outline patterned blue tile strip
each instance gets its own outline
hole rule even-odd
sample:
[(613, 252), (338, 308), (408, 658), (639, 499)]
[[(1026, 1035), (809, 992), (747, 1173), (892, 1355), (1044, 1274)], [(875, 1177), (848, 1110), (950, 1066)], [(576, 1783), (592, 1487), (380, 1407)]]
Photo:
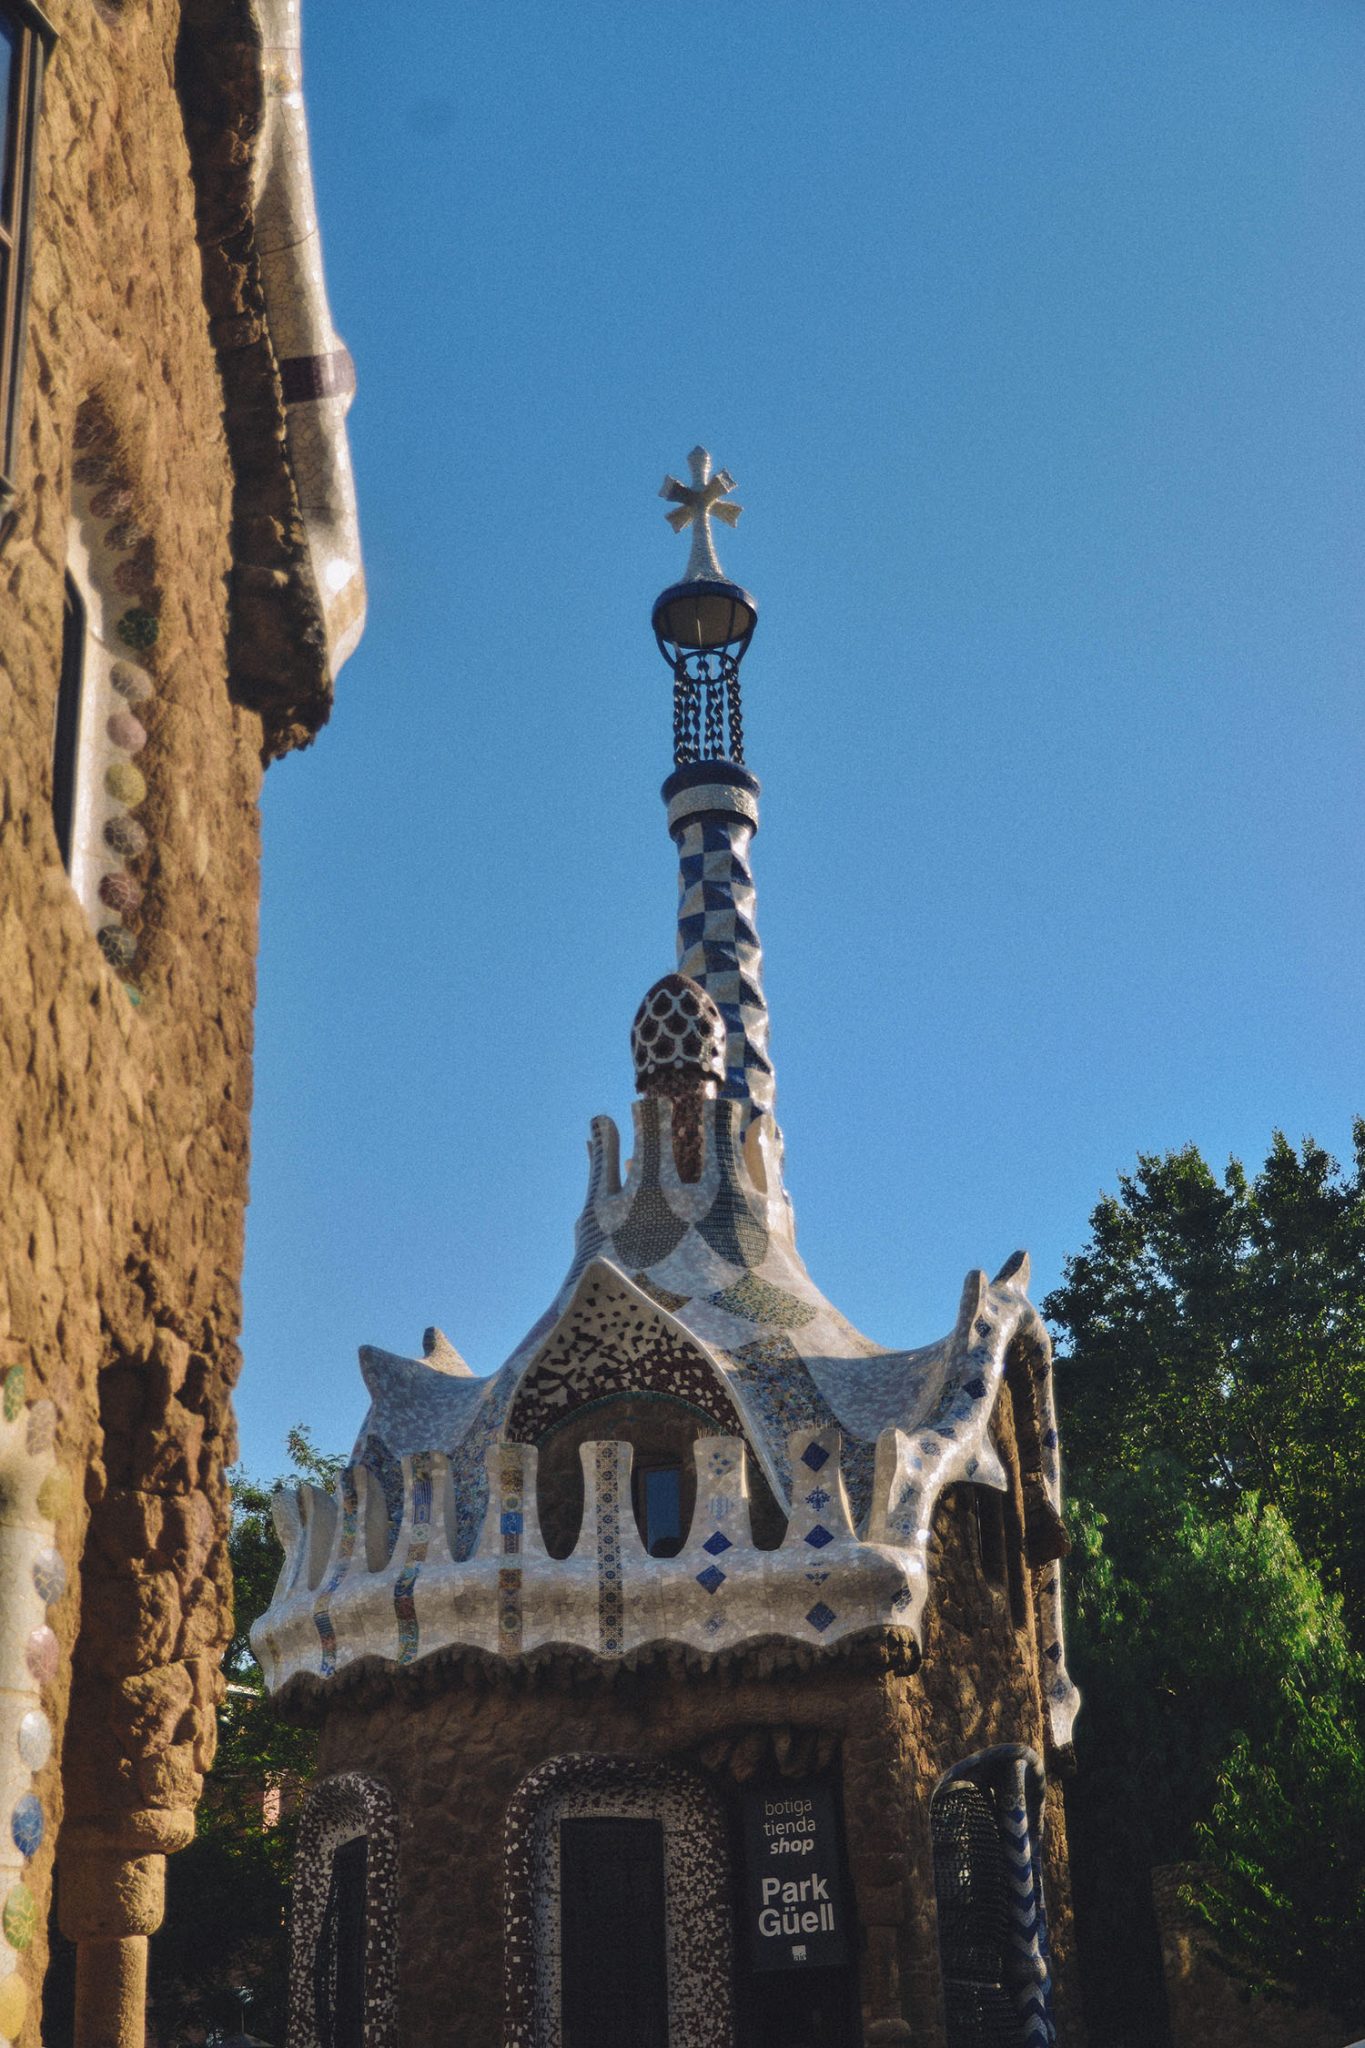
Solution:
[(355, 1548), (358, 1530), (358, 1492), (354, 1469), (346, 1468), (340, 1475), (341, 1536), (335, 1566), (317, 1595), (314, 1606), (314, 1619), (321, 1646), (321, 1676), (332, 1676), (336, 1670), (337, 1641), (329, 1610), (329, 1604), (348, 1568)]
[(598, 1611), (600, 1646), (603, 1654), (618, 1654), (623, 1648), (624, 1624), (624, 1604), (620, 1544), (620, 1525), (621, 1507), (618, 1471), (618, 1443), (604, 1442), (596, 1445), (598, 1594)]
[(679, 971), (700, 982), (716, 1002), (727, 1025), (727, 1075), (722, 1094), (749, 1104), (749, 1117), (774, 1109), (775, 1083), (769, 1052), (769, 1016), (762, 984), (762, 955), (755, 924), (755, 890), (747, 853), (755, 826), (747, 817), (716, 815), (689, 819), (675, 831), (680, 859), (677, 953)]
[(1016, 1754), (1004, 1765), (996, 1784), (996, 1810), (1007, 1870), (1010, 1919), (1010, 1977), (1023, 2048), (1053, 2048), (1056, 2038), (1051, 2009), (1051, 1992), (1037, 1827), (1031, 1823), (1030, 1804), (1041, 1810), (1041, 1792), (1037, 1788), (1030, 1802), (1029, 1760)]
[(419, 1647), (419, 1627), (415, 1606), (415, 1585), (427, 1557), (431, 1526), (433, 1452), (413, 1454), (411, 1461), (412, 1483), (411, 1530), (402, 1568), (395, 1582), (393, 1596), (399, 1646), (398, 1662), (409, 1663), (417, 1656)]

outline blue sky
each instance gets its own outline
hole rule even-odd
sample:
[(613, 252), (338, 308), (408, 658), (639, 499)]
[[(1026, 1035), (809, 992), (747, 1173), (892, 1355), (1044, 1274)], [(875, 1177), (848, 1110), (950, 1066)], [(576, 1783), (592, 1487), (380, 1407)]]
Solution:
[(720, 552), (762, 608), (744, 679), (748, 754), (766, 789), (755, 858), (779, 1094), (802, 1251), (819, 1284), (879, 1342), (926, 1343), (950, 1325), (964, 1271), (1030, 1247), (1038, 1299), (1084, 1239), (1090, 1207), (1139, 1153), (1185, 1144), (1258, 1162), (1274, 1125), (1342, 1151), (1365, 1100), (1362, 480), (1365, 476), (1365, 168), (1359, 106), (1365, 15), (1356, 4), (789, 0), (412, 2), (396, 34), (357, 0), (315, 0), (304, 10), (308, 91), (333, 308), (360, 369), (351, 421), (371, 593), (370, 625), (318, 745), (269, 772), (241, 1421), (247, 1466), (277, 1472), (290, 1422), (346, 1449), (364, 1412), (356, 1345), (414, 1351), (435, 1321), (479, 1370), (493, 1370), (553, 1293), (567, 1264), (591, 1113), (628, 1117), (630, 1015), (672, 957), (675, 867), (657, 787), (670, 766), (669, 679), (649, 636), (650, 601), (686, 559), (654, 493), (699, 438), (738, 477), (746, 516)]

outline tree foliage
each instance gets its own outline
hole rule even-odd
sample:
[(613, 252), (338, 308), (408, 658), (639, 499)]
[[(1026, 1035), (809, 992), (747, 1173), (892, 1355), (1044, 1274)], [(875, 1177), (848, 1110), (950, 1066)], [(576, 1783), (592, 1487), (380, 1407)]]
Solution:
[[(274, 1486), (260, 1485), (238, 1469), (229, 1476), (233, 1516), (229, 1544), (234, 1582), (234, 1630), (223, 1662), (228, 1691), (219, 1714), (218, 1756), (199, 1811), (195, 1843), (168, 1861), (166, 1919), (153, 1941), (151, 1964), (152, 2018), (162, 2042), (194, 2041), (246, 2030), (275, 2043), (284, 2040), (287, 1998), (287, 1912), (296, 1833), (295, 1796), (314, 1768), (315, 1733), (279, 1719), (267, 1697), (249, 1643), (250, 1626), (269, 1605), (284, 1556), (269, 1511)], [(287, 1440), (293, 1470), (285, 1484), (300, 1477), (329, 1485), (344, 1461), (318, 1453), (305, 1429), (294, 1429)]]
[(1132, 1887), (1134, 1866), (1200, 1860), (1209, 1870), (1197, 1896), (1227, 1962), (1250, 1983), (1330, 2003), (1349, 2023), (1365, 2021), (1365, 1975), (1358, 1961), (1365, 1924), (1365, 1661), (1365, 1474), (1360, 1453), (1365, 1404), (1365, 1124), (1358, 1124), (1350, 1174), (1310, 1140), (1297, 1152), (1277, 1133), (1263, 1170), (1252, 1179), (1234, 1161), (1220, 1181), (1195, 1149), (1145, 1158), (1092, 1213), (1090, 1241), (1043, 1307), (1059, 1333), (1059, 1401), (1073, 1492), (1072, 1659), (1087, 1702), (1078, 1727), (1077, 1856), (1078, 1913), (1092, 1912), (1104, 1947), (1106, 1916), (1116, 1943), (1141, 1911)]
[(1342, 1603), (1356, 1648), (1365, 1649), (1365, 1464), (1360, 1455), (1365, 1425), (1365, 1119), (1355, 1124), (1353, 1172), (1346, 1174), (1310, 1139), (1297, 1151), (1277, 1132), (1263, 1170), (1252, 1180), (1234, 1160), (1220, 1181), (1194, 1147), (1163, 1156), (1147, 1156), (1092, 1213), (1090, 1244), (1067, 1264), (1065, 1282), (1043, 1305), (1062, 1335), (1057, 1370), (1070, 1464), (1088, 1487), (1143, 1467), (1155, 1452), (1177, 1460), (1187, 1475), (1192, 1496), (1214, 1520), (1232, 1517), (1248, 1493), (1281, 1510), (1301, 1551)]

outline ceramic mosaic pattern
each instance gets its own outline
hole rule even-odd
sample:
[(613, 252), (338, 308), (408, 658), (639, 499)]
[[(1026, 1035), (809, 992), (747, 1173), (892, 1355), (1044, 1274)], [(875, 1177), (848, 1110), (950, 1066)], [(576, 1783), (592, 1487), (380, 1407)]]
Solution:
[(90, 921), (103, 956), (133, 1002), (138, 1004), (142, 907), (150, 844), (143, 811), (149, 793), (148, 718), (155, 709), (155, 687), (148, 667), (160, 634), (161, 597), (155, 537), (140, 516), (121, 468), (112, 422), (96, 401), (86, 401), (76, 419), (68, 563), (86, 610), (69, 868), (72, 885)]
[(540, 1766), (522, 1782), (508, 1809), (505, 1845), (505, 2048), (561, 2048), (559, 1823), (567, 1818), (609, 1817), (656, 1818), (663, 1823), (670, 2048), (729, 2048), (733, 2040), (727, 1836), (718, 1803), (700, 1780), (674, 1766), (606, 1756), (565, 1755)]
[(715, 1004), (702, 986), (679, 973), (665, 976), (647, 992), (632, 1023), (631, 1046), (637, 1089), (642, 1094), (656, 1077), (724, 1081), (726, 1077), (725, 1052), (727, 1035), (724, 1020)]
[(380, 1782), (358, 1774), (341, 1774), (320, 1780), (310, 1790), (300, 1823), (290, 1920), (290, 1979), (288, 2048), (322, 2048), (314, 1997), (314, 1960), (326, 1908), (333, 1858), (340, 1846), (362, 1834), (367, 1838), (364, 2048), (397, 2048), (397, 1917), (398, 1843), (397, 1812), (391, 1792)]
[(712, 815), (682, 819), (674, 829), (679, 853), (679, 885), (677, 963), (679, 972), (701, 984), (719, 1008), (727, 1032), (725, 1095), (750, 1106), (752, 1115), (772, 1111), (776, 1086), (769, 1051), (769, 1015), (762, 985), (762, 954), (755, 922), (756, 894), (748, 856), (755, 825), (748, 817)]
[(402, 1568), (394, 1584), (393, 1601), (398, 1633), (399, 1663), (411, 1662), (419, 1654), (420, 1634), (414, 1592), (421, 1570), (427, 1559), (432, 1520), (433, 1455), (427, 1452), (415, 1454), (411, 1460), (411, 1481), (408, 1491), (411, 1508), (404, 1520), (405, 1537)]
[(644, 1391), (670, 1395), (738, 1426), (723, 1374), (684, 1332), (660, 1318), (655, 1304), (614, 1287), (605, 1272), (587, 1274), (572, 1315), (566, 1318), (524, 1378), (507, 1419), (507, 1434), (515, 1440), (535, 1442), (587, 1402)]
[(29, 1864), (43, 1844), (47, 1828), (42, 1775), (53, 1753), (53, 1732), (42, 1696), (58, 1675), (60, 1649), (47, 1612), (66, 1590), (67, 1564), (54, 1544), (54, 1523), (66, 1497), (66, 1483), (53, 1458), (57, 1414), (50, 1399), (31, 1401), (27, 1367), (15, 1363), (4, 1372), (0, 1389), (0, 1816), (0, 2040), (15, 2041), (41, 1986), (30, 1982), (30, 1948), (38, 1926), (38, 1900), (26, 1881)]
[[(325, 1561), (320, 1554), (324, 1517), (318, 1505), (280, 1520), (291, 1561), (252, 1640), (273, 1690), (299, 1677), (323, 1678), (364, 1656), (395, 1662), (460, 1645), (480, 1657), (530, 1655), (554, 1646), (612, 1659), (672, 1641), (715, 1654), (774, 1637), (827, 1646), (882, 1627), (920, 1633), (935, 1503), (945, 1487), (962, 1480), (1000, 1488), (1006, 1483), (989, 1432), (1007, 1358), (1016, 1351), (1045, 1372), (1046, 1335), (1024, 1292), (1025, 1264), (1013, 1261), (994, 1283), (969, 1275), (953, 1335), (922, 1353), (809, 1357), (794, 1348), (808, 1331), (770, 1330), (731, 1353), (711, 1349), (619, 1271), (595, 1260), (582, 1276), (555, 1328), (531, 1347), (525, 1365), (484, 1384), (484, 1404), (453, 1458), (432, 1463), (430, 1497), (416, 1495), (412, 1459), (405, 1460), (404, 1530), (429, 1523), (411, 1617), (397, 1611), (408, 1560), (402, 1537), (387, 1565), (354, 1541), (339, 1576), (346, 1525), (344, 1484)], [(629, 1445), (584, 1446), (585, 1519), (572, 1557), (551, 1561), (530, 1529), (534, 1479), (523, 1476), (523, 1552), (513, 1568), (502, 1551), (501, 1457), (516, 1449), (509, 1431), (542, 1432), (586, 1401), (621, 1390), (672, 1395), (713, 1414), (728, 1400), (737, 1422), (697, 1447), (724, 1441), (742, 1461), (755, 1455), (791, 1518), (776, 1552), (753, 1546), (746, 1498), (723, 1528), (708, 1520), (702, 1504), (717, 1492), (699, 1465), (697, 1513), (682, 1554), (666, 1560), (644, 1554), (629, 1506)], [(1043, 1579), (1044, 1648), (1053, 1740), (1067, 1741), (1077, 1699), (1066, 1673), (1060, 1631), (1059, 1572), (1054, 1564)], [(911, 1410), (870, 1440), (849, 1429), (819, 1387), (867, 1373), (864, 1412), (880, 1420), (901, 1389), (914, 1389)], [(326, 1584), (331, 1643), (318, 1641), (315, 1586)], [(835, 1319), (817, 1314), (809, 1328), (837, 1342)], [(470, 1462), (482, 1445), (479, 1487), (469, 1484)], [(484, 1540), (477, 1542), (470, 1525), (479, 1502)], [(313, 1543), (313, 1562), (305, 1572), (298, 1558)]]

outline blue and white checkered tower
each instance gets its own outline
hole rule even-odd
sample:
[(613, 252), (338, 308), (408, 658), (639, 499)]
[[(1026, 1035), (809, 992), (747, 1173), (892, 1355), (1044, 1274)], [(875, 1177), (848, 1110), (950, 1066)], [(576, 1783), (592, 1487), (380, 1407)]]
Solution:
[(652, 620), (657, 642), (674, 675), (674, 771), (662, 787), (670, 831), (680, 855), (677, 957), (679, 971), (701, 983), (716, 1003), (727, 1027), (726, 1076), (721, 1093), (746, 1105), (745, 1126), (764, 1116), (772, 1121), (775, 1092), (749, 847), (758, 825), (760, 784), (744, 765), (739, 671), (757, 621), (753, 597), (723, 576), (710, 531), (712, 518), (734, 527), (743, 508), (727, 501), (736, 484), (726, 470), (712, 471), (709, 452), (697, 446), (689, 457), (691, 484), (667, 476), (660, 493), (676, 507), (667, 515), (676, 532), (692, 526), (692, 545), (685, 580), (666, 589), (654, 604)]

